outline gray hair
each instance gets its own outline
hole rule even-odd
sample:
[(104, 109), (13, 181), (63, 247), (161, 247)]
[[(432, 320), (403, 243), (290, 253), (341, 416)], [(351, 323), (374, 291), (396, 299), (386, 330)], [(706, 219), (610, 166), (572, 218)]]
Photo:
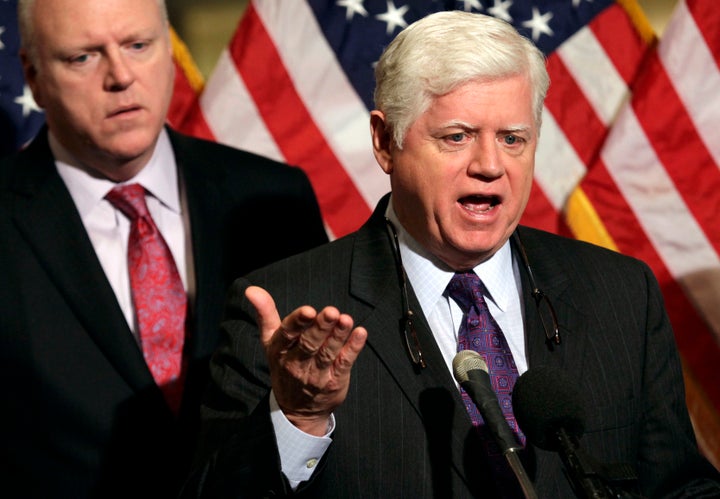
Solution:
[[(21, 42), (20, 47), (26, 51), (30, 59), (34, 62), (36, 53), (35, 32), (33, 18), (33, 10), (36, 0), (18, 0), (17, 10), (18, 18), (18, 26)], [(168, 22), (168, 14), (165, 0), (156, 0), (161, 11), (164, 21)]]
[(549, 79), (543, 54), (531, 41), (521, 35), (507, 22), (488, 16), (455, 10), (434, 13), (414, 23), (399, 33), (384, 51), (375, 69), (376, 86), (374, 96), (376, 108), (383, 112), (397, 146), (401, 147), (407, 130), (420, 115), (427, 110), (433, 98), (449, 93), (457, 87), (472, 80), (491, 80), (523, 74), (528, 76), (531, 83), (534, 117), (539, 130), (541, 124), (543, 103), (549, 86)]

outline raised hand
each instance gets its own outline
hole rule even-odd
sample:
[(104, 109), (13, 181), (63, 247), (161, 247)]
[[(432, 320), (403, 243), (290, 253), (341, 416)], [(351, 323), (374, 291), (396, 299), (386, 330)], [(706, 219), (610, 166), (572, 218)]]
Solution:
[(365, 344), (368, 332), (362, 327), (354, 327), (353, 318), (330, 305), (318, 312), (311, 306), (300, 307), (281, 320), (272, 296), (261, 287), (249, 286), (244, 294), (257, 311), (257, 319), (270, 368), (272, 389), (279, 405), (288, 419), (301, 430), (314, 435), (324, 435), (327, 429), (328, 419), (333, 410), (344, 401), (348, 390), (352, 366)]

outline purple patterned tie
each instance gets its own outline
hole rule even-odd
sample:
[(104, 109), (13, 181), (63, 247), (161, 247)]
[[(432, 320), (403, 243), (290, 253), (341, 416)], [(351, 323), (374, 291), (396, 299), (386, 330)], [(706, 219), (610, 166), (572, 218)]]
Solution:
[[(483, 295), (484, 284), (474, 272), (455, 273), (447, 288), (449, 296), (455, 300), (463, 311), (465, 320), (461, 324), (458, 336), (458, 351), (469, 349), (478, 352), (487, 365), (492, 386), (497, 395), (501, 409), (508, 423), (519, 442), (524, 446), (525, 437), (516, 422), (512, 409), (512, 390), (518, 377), (517, 368), (504, 335), (489, 311)], [(467, 410), (485, 445), (494, 471), (500, 477), (507, 478), (507, 484), (515, 484), (516, 480), (500, 450), (487, 429), (477, 408), (465, 391), (461, 388), (461, 394)], [(506, 489), (506, 497), (512, 497), (513, 493)], [(507, 488), (498, 483), (499, 490)]]
[(183, 354), (187, 300), (185, 291), (170, 250), (151, 217), (146, 205), (144, 188), (137, 183), (116, 187), (106, 195), (107, 199), (131, 221), (128, 245), (128, 261), (132, 296), (137, 318), (143, 355), (157, 384), (162, 390), (171, 409), (177, 414), (182, 397), (183, 379)]

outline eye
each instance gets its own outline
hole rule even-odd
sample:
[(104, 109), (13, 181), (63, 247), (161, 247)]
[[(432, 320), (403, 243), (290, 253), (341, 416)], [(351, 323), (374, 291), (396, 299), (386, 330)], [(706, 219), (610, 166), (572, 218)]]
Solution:
[(82, 54), (74, 56), (73, 56), (68, 59), (68, 61), (72, 64), (83, 64), (87, 62), (89, 60), (90, 56), (89, 54)]
[(462, 142), (465, 137), (465, 133), (455, 133), (448, 136), (446, 138), (452, 142)]
[(149, 43), (146, 41), (137, 41), (128, 45), (129, 49), (136, 52), (142, 51), (148, 47)]
[(504, 142), (508, 145), (512, 145), (516, 144), (519, 140), (518, 136), (512, 135), (505, 135), (503, 138)]

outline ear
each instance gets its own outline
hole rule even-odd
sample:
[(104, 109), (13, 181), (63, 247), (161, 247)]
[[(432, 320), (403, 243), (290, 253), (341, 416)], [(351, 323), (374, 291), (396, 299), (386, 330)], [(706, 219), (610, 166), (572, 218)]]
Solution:
[(370, 124), (373, 148), (373, 152), (376, 160), (386, 174), (391, 174), (393, 170), (393, 161), (392, 150), (394, 146), (392, 135), (387, 125), (384, 113), (378, 110), (373, 110), (370, 114)]
[(19, 52), (23, 70), (24, 78), (32, 93), (36, 103), (40, 108), (44, 107), (42, 100), (42, 97), (37, 84), (38, 78), (38, 73), (36, 68), (29, 55), (25, 49), (21, 49)]

